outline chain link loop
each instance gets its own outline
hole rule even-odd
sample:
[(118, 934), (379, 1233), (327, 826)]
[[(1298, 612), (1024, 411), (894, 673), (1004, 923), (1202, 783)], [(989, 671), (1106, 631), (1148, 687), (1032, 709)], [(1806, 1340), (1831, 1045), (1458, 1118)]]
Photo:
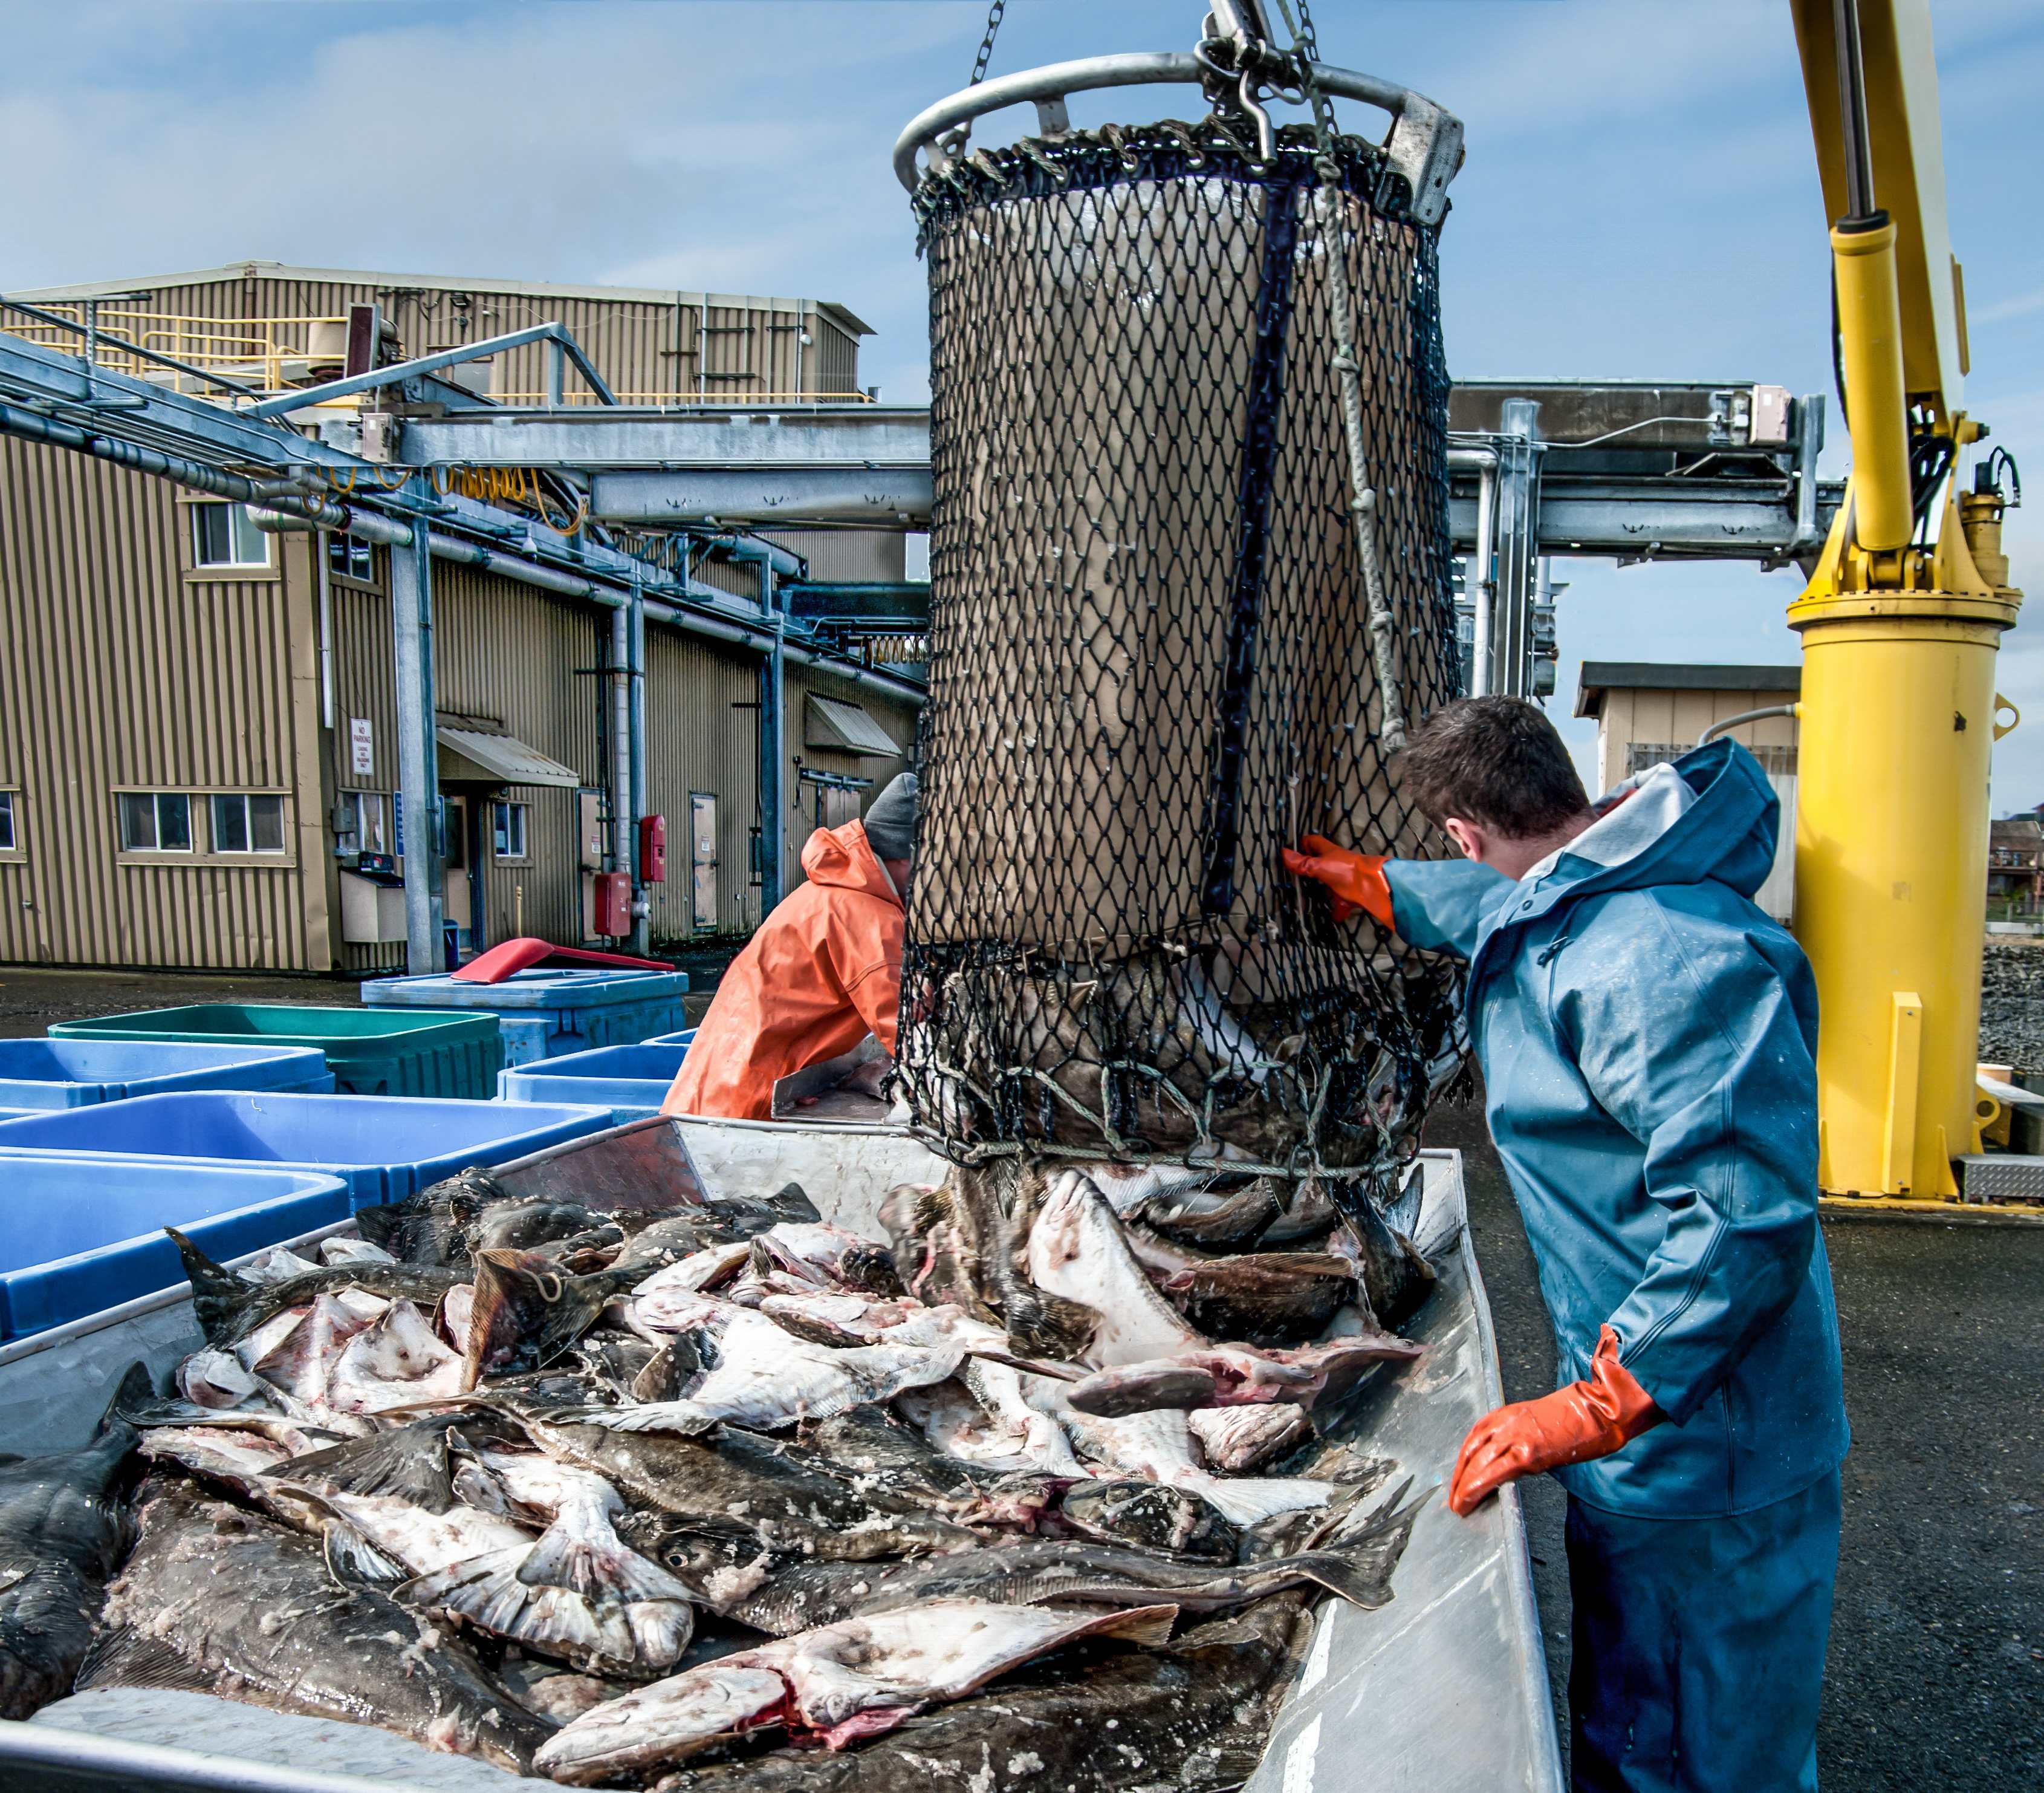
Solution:
[(1006, 0), (992, 0), (985, 33), (968, 86), (980, 84), (984, 79), (989, 67), (997, 37), (1005, 14)]

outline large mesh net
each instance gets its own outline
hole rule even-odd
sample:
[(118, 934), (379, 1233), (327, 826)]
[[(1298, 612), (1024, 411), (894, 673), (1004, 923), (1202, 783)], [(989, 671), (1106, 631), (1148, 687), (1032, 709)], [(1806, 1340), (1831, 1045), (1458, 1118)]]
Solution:
[(1393, 1167), (1412, 1154), (1427, 1099), (1460, 1064), (1459, 988), (1453, 963), (1406, 947), (1367, 918), (1335, 922), (1323, 893), (1285, 872), (1279, 849), (1316, 832), (1364, 851), (1427, 857), (1440, 845), (1390, 775), (1359, 566), (1329, 309), (1328, 257), (1345, 256), (1353, 298), (1377, 533), (1405, 710), (1415, 722), (1453, 695), (1456, 662), (1447, 529), (1446, 402), (1434, 233), (1409, 219), (1404, 184), (1367, 142), (1338, 139), (1328, 204), (1309, 133), (1284, 132), (1273, 164), (1260, 167), (1220, 121), (1065, 134), (976, 155), (924, 181), (916, 197), (932, 292), (932, 686), (920, 741), (922, 820), (908, 928), (900, 1064), (919, 1129), (961, 1162), (1017, 1150), (1129, 1159), (1227, 1156), (1286, 1172)]

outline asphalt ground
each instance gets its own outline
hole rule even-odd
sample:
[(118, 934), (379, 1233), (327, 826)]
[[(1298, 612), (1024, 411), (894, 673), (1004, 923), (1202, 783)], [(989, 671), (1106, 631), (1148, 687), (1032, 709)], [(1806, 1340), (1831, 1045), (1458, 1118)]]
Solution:
[[(1823, 1224), (1839, 1314), (1846, 1400), (1854, 1441), (1844, 1469), (1842, 1542), (1818, 1745), (1821, 1783), (1861, 1793), (1917, 1793), (1945, 1787), (1977, 1793), (2038, 1793), (2044, 1786), (2044, 1227), (1827, 1215)], [(1554, 1386), (1554, 1345), (1523, 1230), (1477, 1103), (1447, 1108), (1429, 1126), (1427, 1144), (1462, 1149), (1472, 1233), (1492, 1307), (1508, 1399), (1531, 1399)], [(1544, 1476), (1524, 1488), (1530, 1549), (1565, 1756), (1569, 1627), (1562, 1489)]]
[[(1820, 1776), (1830, 1788), (1892, 1793), (1962, 1786), (1969, 1793), (2037, 1793), (2044, 1787), (2044, 1227), (1826, 1217), (1824, 1228), (1840, 1317), (1846, 1394), (1854, 1441), (1845, 1470), (1843, 1540), (1819, 1738)], [(1554, 1349), (1524, 1235), (1477, 1102), (1446, 1108), (1431, 1123), (1427, 1143), (1463, 1151), (1470, 1225), (1492, 1307), (1508, 1399), (1528, 1399), (1552, 1388)], [(36, 1036), (54, 1021), (206, 1000), (353, 1004), (359, 999), (351, 980), (193, 973), (56, 972), (0, 966), (0, 1037)], [(1523, 1490), (1534, 1572), (1564, 1753), (1570, 1639), (1562, 1490), (1541, 1477)], [(688, 1002), (692, 1022), (707, 1005), (716, 968), (705, 964)]]

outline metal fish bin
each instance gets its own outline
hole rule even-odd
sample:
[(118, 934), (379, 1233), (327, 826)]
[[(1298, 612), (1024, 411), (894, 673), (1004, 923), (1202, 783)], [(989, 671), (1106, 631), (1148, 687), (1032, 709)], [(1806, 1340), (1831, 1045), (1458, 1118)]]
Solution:
[[(1466, 1228), (1460, 1154), (1430, 1150), (1419, 1160), (1424, 1187), (1416, 1241), (1438, 1272), (1434, 1295), (1406, 1329), (1428, 1350), (1410, 1367), (1377, 1372), (1339, 1409), (1331, 1435), (1397, 1460), (1417, 1490), (1433, 1488), (1393, 1576), (1394, 1599), (1375, 1612), (1330, 1599), (1318, 1610), (1313, 1639), (1249, 1787), (1250, 1793), (1345, 1793), (1347, 1789), (1425, 1787), (1432, 1793), (1561, 1793), (1563, 1786), (1522, 1513), (1515, 1487), (1466, 1521), (1450, 1514), (1442, 1498), (1459, 1445), (1472, 1422), (1503, 1399), (1490, 1312)], [(471, 1758), (442, 1754), (372, 1727), (277, 1713), (199, 1693), (107, 1690), (62, 1700), (25, 1723), (0, 1722), (0, 1784), (13, 1793), (145, 1789), (174, 1793), (472, 1793), (557, 1783), (517, 1776)], [(880, 1238), (878, 1206), (893, 1183), (940, 1178), (943, 1163), (902, 1130), (870, 1125), (813, 1125), (653, 1118), (550, 1149), (502, 1167), (494, 1174), (513, 1193), (568, 1195), (591, 1202), (648, 1186), (756, 1193), (799, 1181), (828, 1220)], [(85, 1443), (110, 1388), (138, 1357), (160, 1376), (203, 1341), (183, 1286), (0, 1349), (0, 1449), (33, 1455)]]

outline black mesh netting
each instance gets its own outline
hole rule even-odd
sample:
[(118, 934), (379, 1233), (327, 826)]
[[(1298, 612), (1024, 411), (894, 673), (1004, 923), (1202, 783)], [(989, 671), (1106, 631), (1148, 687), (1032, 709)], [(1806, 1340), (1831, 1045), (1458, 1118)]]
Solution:
[(1438, 840), (1388, 775), (1353, 522), (1325, 270), (1337, 222), (1350, 272), (1378, 536), (1407, 713), (1415, 722), (1454, 694), (1456, 661), (1447, 539), (1446, 399), (1434, 233), (1406, 216), (1404, 186), (1366, 142), (1339, 140), (1340, 200), (1318, 214), (1310, 134), (1286, 131), (1274, 165), (1261, 169), (1216, 126), (1169, 125), (1062, 136), (975, 155), (916, 194), (932, 291), (932, 688), (920, 742), (922, 817), (909, 922), (900, 1063), (918, 1126), (950, 1156), (967, 1161), (1017, 1148), (1143, 1159), (1238, 1152), (1287, 1171), (1391, 1165), (1411, 1154), (1426, 1101), (1460, 1062), (1459, 986), (1452, 962), (1404, 947), (1367, 919), (1335, 922), (1324, 895), (1284, 871), (1279, 849), (1316, 832), (1363, 850), (1427, 856)]

